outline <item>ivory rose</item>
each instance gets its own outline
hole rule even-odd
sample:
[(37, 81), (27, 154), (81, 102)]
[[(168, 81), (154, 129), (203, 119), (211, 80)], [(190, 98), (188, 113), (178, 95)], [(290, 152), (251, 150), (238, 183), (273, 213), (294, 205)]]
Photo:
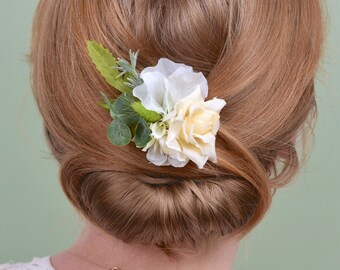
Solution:
[(195, 91), (178, 102), (175, 106), (172, 112), (164, 116), (163, 121), (168, 124), (168, 130), (161, 133), (162, 135), (157, 137), (160, 133), (154, 132), (159, 124), (155, 123), (152, 129), (153, 141), (150, 141), (150, 144), (146, 146), (144, 150), (149, 149), (147, 155), (148, 160), (159, 165), (171, 165), (177, 167), (182, 167), (186, 165), (189, 160), (193, 161), (199, 168), (203, 168), (204, 164), (209, 160), (216, 163), (215, 141), (215, 137), (219, 127), (219, 113), (226, 103), (224, 100), (215, 98), (205, 102), (198, 86)]

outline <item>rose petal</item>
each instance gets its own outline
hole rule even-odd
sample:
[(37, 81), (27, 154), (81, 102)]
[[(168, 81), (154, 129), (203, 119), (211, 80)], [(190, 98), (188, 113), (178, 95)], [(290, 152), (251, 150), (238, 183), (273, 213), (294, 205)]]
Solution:
[(189, 161), (188, 157), (187, 159), (183, 161), (173, 158), (169, 156), (168, 159), (168, 160), (170, 164), (171, 165), (175, 167), (184, 167)]
[(165, 114), (169, 113), (174, 110), (173, 109), (175, 104), (175, 102), (173, 100), (171, 95), (169, 89), (166, 89), (164, 94), (163, 101), (163, 109), (165, 113)]
[(215, 135), (210, 132), (207, 133), (203, 135), (197, 134), (195, 134), (195, 137), (200, 139), (200, 140), (206, 144), (211, 144), (211, 141), (212, 143), (215, 139)]
[(203, 168), (204, 165), (208, 159), (208, 157), (207, 155), (203, 155), (198, 152), (196, 147), (190, 144), (183, 142), (182, 146), (181, 144), (183, 151), (182, 149), (183, 154), (196, 164), (200, 169)]
[(156, 141), (148, 150), (146, 156), (149, 161), (156, 165), (160, 166), (165, 165), (169, 165), (168, 159), (167, 155), (163, 152), (158, 142)]
[(177, 138), (180, 128), (181, 130), (182, 121), (178, 121), (174, 120), (170, 122), (169, 126), (168, 133), (165, 143), (168, 148), (178, 151), (181, 151), (181, 147), (178, 142)]
[(180, 67), (170, 76), (165, 78), (165, 88), (170, 91), (171, 96), (175, 104), (179, 101), (193, 92), (198, 86), (201, 92), (201, 96), (205, 99), (208, 93), (208, 87), (207, 80), (201, 72), (197, 73), (198, 72), (188, 72), (184, 67)]
[[(204, 102), (199, 86), (197, 86), (194, 91), (187, 96), (183, 98), (175, 104), (175, 108), (174, 109), (178, 111), (184, 111), (184, 115), (185, 113), (185, 112), (189, 106), (194, 105), (193, 103), (196, 102)], [(183, 117), (183, 112), (181, 116), (178, 112), (179, 116), (179, 117)]]
[(152, 73), (147, 73), (140, 77), (144, 80), (143, 84), (138, 86), (133, 89), (133, 95), (139, 99), (144, 107), (150, 110), (155, 111), (159, 113), (164, 113), (163, 106), (163, 100), (165, 89), (164, 81), (164, 77), (162, 73), (158, 72), (154, 72)]
[(142, 151), (144, 151), (144, 152), (148, 150), (156, 141), (153, 137), (146, 145), (143, 149), (142, 147)]
[(222, 99), (219, 99), (215, 97), (211, 100), (209, 100), (204, 103), (205, 105), (206, 106), (211, 109), (218, 113), (220, 113), (220, 112), (225, 105), (226, 105), (226, 101)]
[(209, 160), (215, 163), (217, 162), (216, 155), (215, 144), (216, 140), (216, 136), (211, 133), (208, 133), (204, 135), (197, 135), (196, 137), (202, 140), (203, 144), (201, 144), (204, 148), (204, 154), (208, 156), (208, 160)]
[(171, 59), (164, 58), (160, 58), (156, 66), (150, 67), (145, 68), (141, 73), (141, 77), (142, 76), (147, 73), (152, 72), (160, 72), (166, 77), (170, 76), (171, 74), (175, 72), (175, 70), (179, 68), (179, 67), (183, 67), (187, 72), (192, 72), (192, 67), (186, 65), (181, 63), (177, 63), (170, 60)]

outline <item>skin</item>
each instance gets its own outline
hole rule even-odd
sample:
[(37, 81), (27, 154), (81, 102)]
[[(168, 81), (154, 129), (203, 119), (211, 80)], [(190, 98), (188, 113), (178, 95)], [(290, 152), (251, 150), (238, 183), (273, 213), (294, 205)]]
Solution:
[[(79, 237), (72, 246), (60, 253), (51, 256), (51, 264), (57, 270), (72, 270), (77, 269), (88, 270), (109, 269), (117, 266), (121, 270), (140, 270), (144, 269), (153, 270), (199, 270), (231, 270), (233, 265), (239, 244), (239, 240), (232, 240), (217, 243), (214, 249), (209, 252), (187, 256), (179, 262), (171, 261), (155, 247), (147, 247), (135, 244), (127, 244), (109, 235), (90, 223), (86, 221), (84, 228)], [(68, 252), (74, 253), (86, 258), (87, 260), (81, 258)], [(95, 263), (88, 262), (89, 260)]]

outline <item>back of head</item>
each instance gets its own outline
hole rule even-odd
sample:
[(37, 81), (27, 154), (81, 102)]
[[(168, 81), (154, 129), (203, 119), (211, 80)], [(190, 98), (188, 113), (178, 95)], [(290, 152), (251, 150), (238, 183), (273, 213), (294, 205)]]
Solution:
[[(306, 126), (307, 121), (315, 114), (314, 78), (322, 50), (323, 34), (320, 2), (316, 0), (182, 0), (104, 0), (100, 1), (66, 0), (41, 0), (35, 14), (31, 56), (34, 94), (43, 117), (46, 134), (51, 150), (60, 164), (60, 178), (63, 189), (69, 200), (82, 215), (111, 235), (127, 242), (158, 246), (170, 256), (177, 255), (173, 249), (185, 243), (195, 251), (218, 239), (244, 236), (262, 219), (269, 207), (274, 190), (288, 183), (297, 172), (300, 164), (297, 153), (296, 137)], [(128, 49), (140, 50), (137, 70), (155, 65), (159, 58), (166, 57), (178, 63), (184, 63), (203, 73), (208, 80), (209, 96), (227, 100), (227, 105), (220, 113), (220, 127), (216, 139), (217, 164), (209, 163), (201, 170), (191, 163), (182, 168), (154, 165), (148, 162), (144, 153), (131, 144), (123, 147), (113, 146), (107, 138), (106, 131), (111, 116), (98, 105), (100, 90), (117, 95), (95, 69), (87, 53), (86, 40), (97, 40), (117, 56), (128, 59)]]

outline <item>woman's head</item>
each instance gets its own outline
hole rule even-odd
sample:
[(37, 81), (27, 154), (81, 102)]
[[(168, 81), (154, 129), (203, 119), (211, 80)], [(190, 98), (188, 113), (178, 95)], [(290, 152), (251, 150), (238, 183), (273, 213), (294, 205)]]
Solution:
[[(296, 136), (315, 113), (314, 78), (322, 50), (323, 32), (320, 1), (316, 0), (215, 0), (211, 1), (199, 0), (136, 0), (68, 1), (40, 0), (34, 20), (31, 56), (33, 87), (36, 100), (43, 118), (46, 135), (52, 152), (60, 164), (60, 178), (63, 189), (70, 201), (83, 216), (111, 235), (127, 242), (158, 246), (169, 255), (175, 255), (173, 249), (184, 243), (197, 250), (218, 239), (244, 236), (262, 219), (269, 207), (273, 191), (289, 182), (299, 169), (299, 162), (296, 149)], [(106, 131), (111, 116), (97, 104), (100, 99), (99, 90), (112, 94), (112, 98), (119, 93), (110, 87), (98, 73), (87, 54), (86, 41), (94, 39), (101, 43), (117, 56), (127, 59), (129, 49), (140, 51), (137, 69), (155, 65), (160, 57), (166, 57), (178, 63), (184, 63), (207, 76), (210, 97), (225, 99), (228, 104), (221, 112), (221, 124), (216, 139), (217, 164), (209, 163), (202, 169), (191, 163), (182, 168), (156, 166), (148, 162), (143, 152), (130, 145), (122, 147), (113, 146), (107, 138)]]

